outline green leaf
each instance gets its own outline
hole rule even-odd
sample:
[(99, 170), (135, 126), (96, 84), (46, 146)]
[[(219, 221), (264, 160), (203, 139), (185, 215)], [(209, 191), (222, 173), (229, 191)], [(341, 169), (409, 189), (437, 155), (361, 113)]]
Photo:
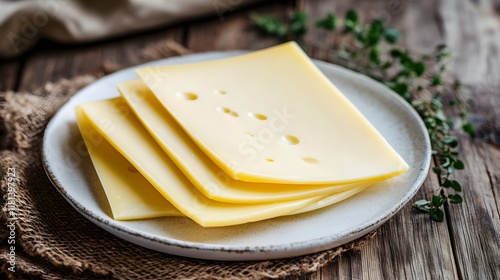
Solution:
[(328, 13), (326, 17), (317, 21), (315, 25), (316, 25), (316, 27), (327, 30), (333, 31), (336, 29), (337, 25), (337, 19), (336, 15), (332, 13)]
[(363, 36), (364, 40), (360, 41), (365, 44), (363, 45), (366, 47), (376, 46), (380, 41), (382, 37), (385, 28), (382, 20), (375, 20), (370, 23), (370, 24), (366, 31), (361, 34), (365, 35)]
[(462, 191), (462, 189), (461, 185), (458, 181), (454, 180), (451, 180), (451, 186), (454, 190), (458, 192)]
[(346, 13), (345, 19), (346, 21), (350, 21), (356, 24), (357, 24), (359, 19), (358, 15), (356, 11), (352, 9), (349, 9)]
[(438, 175), (441, 175), (442, 172), (440, 168), (436, 166), (432, 168), (433, 172)]
[(454, 173), (454, 167), (450, 165), (447, 169), (448, 174), (450, 175)]
[(446, 156), (443, 156), (441, 159), (441, 164), (444, 168), (448, 168), (446, 167), (450, 166), (451, 162), (450, 158)]
[(441, 186), (447, 188), (451, 187), (452, 185), (451, 181), (446, 178), (443, 178), (443, 182), (442, 182)]
[(459, 80), (455, 80), (453, 86), (453, 87), (456, 91), (460, 90), (463, 86), (462, 82)]
[(354, 31), (355, 31), (356, 28), (358, 23), (358, 16), (355, 10), (350, 9), (346, 12), (345, 21), (344, 33), (348, 33)]
[(438, 61), (440, 61), (443, 57), (447, 57), (451, 55), (451, 51), (448, 46), (444, 45), (443, 44), (439, 50)]
[(392, 88), (395, 92), (402, 96), (406, 94), (408, 91), (408, 84), (404, 83), (396, 83)]
[(464, 167), (464, 163), (460, 160), (456, 160), (454, 164), (454, 168), (459, 170), (463, 170), (465, 166)]
[(414, 203), (416, 206), (422, 206), (430, 204), (428, 203), (430, 202), (424, 199), (420, 200), (419, 200)]
[(438, 222), (443, 222), (444, 220), (444, 212), (440, 209), (433, 209), (433, 210), (429, 212), (432, 220)]
[(253, 14), (250, 17), (252, 21), (256, 24), (258, 28), (271, 35), (274, 35), (280, 37), (284, 37), (288, 34), (288, 29), (287, 25), (279, 18), (274, 16), (267, 15)]
[(417, 62), (413, 65), (413, 69), (416, 75), (419, 76), (420, 76), (425, 72), (426, 68), (425, 64), (422, 62)]
[(447, 48), (447, 45), (443, 44), (440, 44), (436, 46), (436, 50), (440, 52)]
[(380, 64), (380, 48), (374, 47), (370, 50), (369, 57), (369, 59), (371, 63), (376, 64)]
[(393, 66), (393, 62), (389, 61), (387, 61), (383, 64), (382, 65), (382, 69), (386, 69), (384, 70), (391, 68)]
[(400, 50), (396, 48), (392, 49), (391, 48), (390, 55), (394, 58), (399, 58), (402, 54), (401, 50)]
[(415, 207), (420, 210), (425, 212), (429, 212), (432, 209), (430, 205), (430, 202), (424, 199), (423, 200), (419, 200), (414, 203)]
[(401, 64), (405, 67), (409, 66), (408, 65), (413, 63), (413, 61), (410, 56), (409, 52), (406, 49), (405, 51), (401, 53), (400, 60)]
[(476, 132), (474, 126), (468, 122), (464, 124), (462, 128), (463, 128), (463, 130), (471, 136), (475, 136)]
[(424, 121), (426, 125), (427, 128), (432, 128), (436, 127), (437, 123), (436, 125), (436, 120), (433, 118), (429, 118), (431, 117), (427, 118)]
[(452, 136), (449, 136), (445, 138), (444, 137), (443, 142), (449, 145), (454, 148), (455, 147), (458, 145), (458, 141), (456, 137)]
[(440, 120), (442, 122), (446, 122), (447, 120), (447, 119), (443, 111), (441, 110), (440, 110), (436, 112), (435, 115), (436, 119)]
[(442, 79), (440, 75), (436, 75), (432, 78), (431, 85), (432, 86), (441, 85), (442, 83)]
[(442, 206), (444, 203), (444, 199), (440, 196), (433, 195), (432, 199), (431, 201), (433, 206), (438, 207)]
[(459, 204), (463, 202), (463, 198), (458, 194), (450, 194), (449, 196), (448, 194), (449, 201), (450, 203), (455, 204)]
[(293, 15), (290, 27), (290, 32), (297, 37), (300, 37), (304, 35), (307, 31), (307, 26), (308, 16), (306, 13), (302, 12), (297, 12)]
[(432, 107), (433, 106), (435, 109), (439, 109), (443, 107), (442, 103), (439, 100), (439, 96), (434, 96), (431, 100), (430, 102)]
[(394, 28), (386, 28), (384, 31), (384, 37), (387, 42), (391, 44), (395, 44), (398, 41), (400, 34), (399, 30), (398, 30)]

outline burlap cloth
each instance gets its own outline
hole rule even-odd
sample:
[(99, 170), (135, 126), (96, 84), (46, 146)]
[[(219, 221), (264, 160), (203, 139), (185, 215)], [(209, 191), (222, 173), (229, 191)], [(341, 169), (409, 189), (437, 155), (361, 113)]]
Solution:
[[(279, 278), (313, 272), (332, 261), (345, 251), (358, 249), (376, 234), (372, 233), (360, 239), (339, 247), (318, 253), (289, 259), (252, 262), (226, 262), (201, 260), (179, 257), (158, 252), (143, 248), (119, 239), (96, 226), (76, 212), (53, 187), (44, 172), (41, 162), (41, 150), (44, 128), (55, 112), (78, 90), (97, 78), (89, 76), (83, 76), (70, 80), (62, 80), (55, 83), (47, 83), (45, 87), (34, 92), (0, 92), (0, 168), (2, 200), (2, 210), (0, 234), (1, 238), (0, 257), (3, 272), (11, 279), (97, 279), (105, 278), (176, 279), (252, 279)], [(8, 188), (9, 168), (15, 168), (15, 221), (10, 215), (6, 205)], [(15, 222), (15, 273), (7, 271), (9, 246), (7, 239), (10, 233), (6, 223)]]

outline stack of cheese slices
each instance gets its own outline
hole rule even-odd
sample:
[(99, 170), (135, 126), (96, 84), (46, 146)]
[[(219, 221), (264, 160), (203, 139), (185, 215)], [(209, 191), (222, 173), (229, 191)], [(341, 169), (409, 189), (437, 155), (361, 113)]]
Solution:
[(185, 216), (206, 227), (234, 225), (314, 210), (343, 200), (382, 180), (394, 177), (408, 170), (408, 166), (380, 134), (316, 67), (295, 43), (289, 43), (239, 56), (213, 61), (136, 69), (138, 79), (117, 84), (121, 97), (79, 105), (76, 109), (77, 122), (112, 211), (113, 218), (117, 220), (141, 219), (164, 216)]

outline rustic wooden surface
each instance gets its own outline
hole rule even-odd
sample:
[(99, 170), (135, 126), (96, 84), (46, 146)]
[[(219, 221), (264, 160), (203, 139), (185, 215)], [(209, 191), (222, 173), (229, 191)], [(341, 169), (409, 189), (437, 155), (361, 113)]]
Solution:
[[(276, 40), (262, 35), (253, 28), (247, 16), (251, 12), (258, 12), (283, 15), (295, 9), (302, 9), (308, 12), (313, 19), (323, 16), (329, 10), (342, 15), (349, 7), (357, 9), (365, 21), (382, 16), (389, 24), (402, 30), (402, 44), (416, 52), (428, 52), (440, 43), (447, 43), (454, 52), (453, 71), (466, 85), (464, 96), (470, 107), (471, 119), (478, 131), (478, 137), (473, 139), (460, 132), (460, 152), (467, 171), (458, 173), (458, 178), (463, 182), (465, 203), (445, 208), (446, 221), (442, 223), (430, 222), (427, 216), (419, 213), (409, 204), (380, 228), (380, 234), (371, 242), (359, 251), (347, 253), (334, 262), (312, 274), (300, 276), (295, 279), (500, 279), (500, 54), (500, 0), (423, 0), (419, 1), (405, 0), (311, 0), (307, 1), (272, 1), (233, 11), (225, 11), (222, 16), (209, 17), (123, 38), (80, 46), (63, 46), (43, 41), (38, 48), (17, 59), (0, 62), (0, 91), (10, 90), (25, 91), (34, 90), (47, 82), (79, 75), (104, 73), (145, 62), (155, 57), (148, 50), (156, 48), (171, 39), (192, 52), (237, 49), (258, 49), (276, 44)], [(438, 183), (436, 175), (430, 174), (415, 199), (426, 197), (433, 192)], [(310, 32), (305, 39), (313, 41), (330, 40), (323, 32)], [(162, 56), (176, 55), (166, 51)]]

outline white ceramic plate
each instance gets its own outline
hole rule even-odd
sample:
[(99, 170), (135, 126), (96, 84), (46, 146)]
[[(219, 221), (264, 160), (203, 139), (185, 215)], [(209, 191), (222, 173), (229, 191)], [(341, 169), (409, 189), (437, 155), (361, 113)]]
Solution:
[[(138, 245), (167, 253), (197, 258), (217, 260), (258, 260), (293, 257), (328, 249), (351, 241), (378, 227), (398, 211), (411, 199), (423, 182), (427, 174), (430, 162), (430, 145), (425, 127), (416, 112), (401, 98), (384, 86), (365, 76), (328, 63), (316, 61), (317, 65), (373, 124), (410, 166), (410, 171), (390, 181), (378, 184), (374, 187), (338, 204), (310, 213), (278, 218), (236, 226), (213, 228), (203, 228), (187, 218), (169, 217), (135, 221), (116, 221), (111, 218), (109, 206), (87, 153), (75, 121), (74, 108), (76, 104), (119, 96), (115, 86), (118, 82), (135, 79), (134, 69), (126, 69), (107, 76), (84, 88), (66, 103), (49, 123), (45, 132), (43, 147), (43, 155), (45, 170), (56, 188), (75, 209), (92, 222), (113, 234)], [(241, 54), (240, 51), (198, 54), (161, 60), (146, 64), (148, 66), (194, 62), (221, 58)]]

